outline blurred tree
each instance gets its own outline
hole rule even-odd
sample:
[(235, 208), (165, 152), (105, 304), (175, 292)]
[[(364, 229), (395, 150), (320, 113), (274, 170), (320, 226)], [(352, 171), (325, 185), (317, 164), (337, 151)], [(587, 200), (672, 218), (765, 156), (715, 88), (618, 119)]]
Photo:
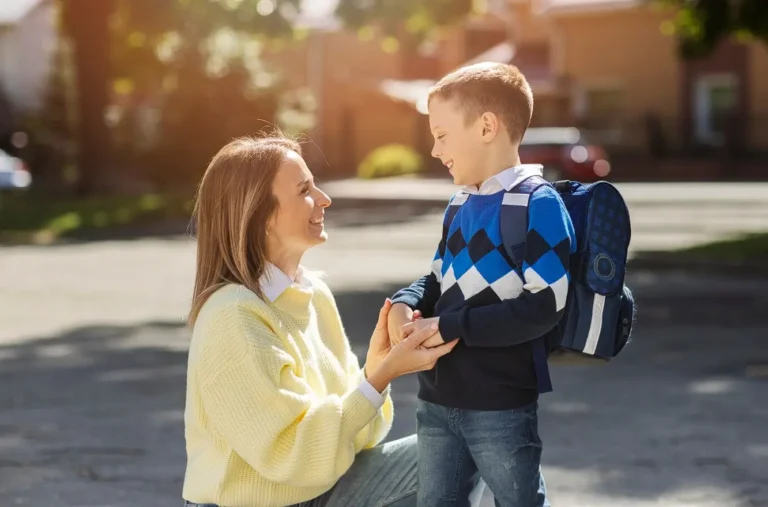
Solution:
[(475, 0), (340, 0), (336, 12), (345, 25), (352, 28), (362, 28), (368, 26), (375, 26), (388, 36), (406, 37), (412, 41), (420, 41), (429, 37), (437, 27), (455, 24), (466, 18), (481, 2)]
[[(247, 69), (253, 76), (254, 52), (238, 53), (232, 46), (246, 42), (243, 35), (271, 38), (284, 36), (291, 33), (291, 22), (297, 14), (301, 0), (62, 0), (64, 29), (72, 39), (77, 80), (78, 191), (82, 194), (96, 191), (98, 182), (109, 178), (102, 173), (114, 168), (107, 107), (113, 94), (135, 97), (146, 97), (161, 90), (167, 91), (169, 83), (179, 83), (180, 68), (193, 64), (201, 65), (212, 80), (220, 80), (232, 69)], [(240, 83), (246, 88), (229, 92), (254, 95), (254, 89), (265, 88), (263, 75), (260, 84), (248, 79)], [(206, 58), (195, 58), (195, 53), (203, 53)], [(231, 63), (237, 56), (241, 63)]]
[[(648, 0), (648, 2), (678, 9), (676, 16), (662, 27), (666, 33), (675, 33), (679, 38), (681, 56), (692, 58), (708, 55), (723, 38), (734, 34), (743, 39), (759, 39), (768, 44), (768, 0)], [(402, 37), (405, 29), (405, 34), (420, 39), (426, 38), (436, 27), (454, 24), (463, 19), (474, 10), (481, 9), (486, 2), (479, 0), (413, 0), (409, 1), (393, 0), (339, 0), (337, 14), (347, 26), (359, 28), (371, 25), (379, 27), (385, 34)]]
[(114, 0), (63, 0), (63, 23), (65, 32), (71, 37), (73, 43), (78, 95), (77, 100), (77, 110), (78, 176), (77, 191), (81, 194), (91, 193), (95, 188), (98, 172), (109, 163), (110, 143), (109, 135), (104, 123), (104, 114), (108, 101), (107, 81), (109, 76), (108, 55), (108, 20), (114, 6)]
[(758, 39), (768, 44), (768, 1), (764, 0), (660, 0), (660, 4), (679, 9), (674, 19), (662, 26), (663, 31), (678, 35), (681, 55), (686, 58), (695, 58), (709, 55), (724, 38), (734, 35), (743, 40)]
[[(118, 149), (122, 149), (121, 160), (139, 155), (133, 162), (144, 171), (142, 177), (163, 188), (194, 184), (216, 150), (233, 137), (251, 133), (264, 127), (276, 118), (278, 106), (277, 77), (267, 69), (261, 57), (262, 48), (270, 41), (288, 36), (292, 33), (291, 19), (297, 14), (298, 0), (275, 2), (271, 0), (223, 0), (202, 2), (186, 0), (117, 0), (117, 7), (112, 20), (112, 56), (118, 124)], [(152, 136), (146, 137), (148, 122), (155, 122)]]

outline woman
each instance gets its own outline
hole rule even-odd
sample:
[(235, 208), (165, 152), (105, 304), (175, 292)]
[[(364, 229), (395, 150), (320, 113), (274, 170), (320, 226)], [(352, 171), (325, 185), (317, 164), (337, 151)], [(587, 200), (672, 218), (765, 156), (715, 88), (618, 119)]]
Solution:
[(415, 505), (416, 475), (415, 436), (377, 447), (392, 425), (393, 409), (388, 386), (393, 379), (403, 374), (428, 369), (455, 346), (455, 342), (429, 350), (419, 345), (437, 330), (428, 329), (391, 348), (387, 331), (388, 300), (383, 306), (371, 339), (364, 369), (360, 368), (347, 340), (334, 299), (327, 286), (316, 275), (301, 268), (300, 261), (306, 250), (327, 240), (322, 217), (332, 200), (316, 187), (297, 143), (280, 137), (235, 140), (218, 152), (207, 169), (198, 191), (195, 213), (197, 228), (197, 268), (190, 322), (193, 326), (187, 382), (185, 429), (188, 460), (183, 491), (186, 504), (227, 507), (304, 505), (319, 506), (388, 506)]

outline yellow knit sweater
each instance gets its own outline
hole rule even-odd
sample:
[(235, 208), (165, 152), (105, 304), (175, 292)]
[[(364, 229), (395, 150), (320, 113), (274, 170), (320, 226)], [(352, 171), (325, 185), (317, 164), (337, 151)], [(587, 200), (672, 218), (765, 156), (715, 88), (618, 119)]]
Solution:
[(394, 409), (387, 389), (385, 403), (378, 411), (358, 387), (364, 375), (345, 335), (334, 299), (327, 286), (319, 279), (307, 276), (309, 286), (292, 284), (273, 302), (265, 301), (243, 286), (229, 285), (214, 293), (204, 305), (194, 327), (189, 356), (185, 418), (185, 434), (188, 460), (182, 496), (191, 502), (217, 504), (223, 507), (285, 506), (309, 500), (326, 492), (348, 470), (359, 451), (376, 445), (387, 435), (392, 423)]

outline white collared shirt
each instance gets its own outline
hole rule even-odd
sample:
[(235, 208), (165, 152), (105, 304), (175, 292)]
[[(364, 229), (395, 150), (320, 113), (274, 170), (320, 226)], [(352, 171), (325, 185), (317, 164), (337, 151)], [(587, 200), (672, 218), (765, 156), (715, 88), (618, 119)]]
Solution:
[(532, 176), (543, 176), (543, 166), (538, 164), (522, 164), (504, 170), (488, 179), (478, 187), (473, 185), (463, 187), (461, 191), (468, 194), (481, 195), (491, 195), (503, 190), (510, 190), (525, 179)]
[(292, 279), (275, 265), (271, 263), (267, 262), (264, 272), (260, 278), (259, 283), (264, 296), (268, 298), (270, 302), (274, 302), (282, 293), (294, 284), (297, 284), (303, 287), (310, 288), (312, 283), (304, 277), (304, 271), (303, 267), (299, 266), (296, 273), (296, 280)]
[[(273, 264), (268, 262), (265, 267), (265, 271), (260, 278), (260, 287), (264, 295), (270, 302), (274, 302), (286, 290), (293, 285), (296, 284), (302, 287), (310, 288), (312, 285), (311, 281), (304, 276), (305, 271), (300, 265), (296, 274), (296, 280), (291, 279), (289, 276)], [(359, 384), (358, 388), (372, 404), (377, 410), (383, 406), (385, 399), (364, 377)], [(360, 372), (363, 377), (365, 376), (364, 370)]]

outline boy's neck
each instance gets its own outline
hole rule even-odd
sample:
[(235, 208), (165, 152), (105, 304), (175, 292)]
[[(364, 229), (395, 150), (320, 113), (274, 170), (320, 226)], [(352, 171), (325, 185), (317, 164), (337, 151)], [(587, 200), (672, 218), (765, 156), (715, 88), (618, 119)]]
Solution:
[(483, 178), (475, 185), (479, 187), (486, 181), (507, 169), (521, 165), (520, 159), (517, 146), (512, 146), (498, 152), (491, 152), (488, 158), (480, 169), (479, 176)]

